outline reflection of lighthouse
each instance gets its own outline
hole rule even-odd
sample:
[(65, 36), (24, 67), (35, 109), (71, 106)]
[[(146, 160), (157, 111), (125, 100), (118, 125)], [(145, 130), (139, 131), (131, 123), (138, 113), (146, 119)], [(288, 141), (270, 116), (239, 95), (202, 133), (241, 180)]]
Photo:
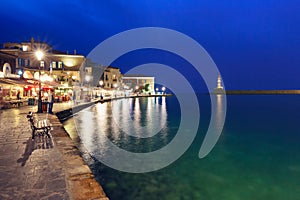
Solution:
[(214, 90), (214, 94), (225, 94), (225, 91), (222, 85), (222, 80), (220, 74), (218, 76), (217, 82), (217, 86)]

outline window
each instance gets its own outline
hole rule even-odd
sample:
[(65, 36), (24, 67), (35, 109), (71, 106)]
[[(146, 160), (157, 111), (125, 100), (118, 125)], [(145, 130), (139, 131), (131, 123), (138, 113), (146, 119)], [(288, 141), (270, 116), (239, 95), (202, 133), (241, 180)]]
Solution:
[(92, 72), (92, 67), (86, 67), (85, 70), (86, 73), (91, 74)]
[(44, 68), (45, 66), (45, 62), (44, 61), (40, 61), (40, 67)]
[(23, 51), (28, 51), (28, 46), (27, 45), (23, 45), (22, 48)]
[(54, 61), (52, 61), (52, 67), (53, 69), (58, 68), (56, 66), (56, 62)]
[(30, 66), (30, 60), (26, 59), (24, 61), (24, 66)]
[(58, 68), (61, 69), (62, 67), (62, 62), (58, 62)]
[(18, 66), (22, 66), (22, 59), (20, 58), (18, 58)]

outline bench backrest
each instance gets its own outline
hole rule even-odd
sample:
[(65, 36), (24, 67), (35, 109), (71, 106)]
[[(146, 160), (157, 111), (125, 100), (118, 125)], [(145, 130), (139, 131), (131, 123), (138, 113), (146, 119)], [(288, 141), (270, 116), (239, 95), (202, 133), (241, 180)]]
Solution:
[(35, 122), (32, 112), (28, 112), (30, 113), (27, 115), (28, 120), (30, 123), (31, 128), (34, 129), (49, 128), (47, 129), (51, 128), (52, 125), (51, 124), (47, 119), (36, 121), (38, 122)]

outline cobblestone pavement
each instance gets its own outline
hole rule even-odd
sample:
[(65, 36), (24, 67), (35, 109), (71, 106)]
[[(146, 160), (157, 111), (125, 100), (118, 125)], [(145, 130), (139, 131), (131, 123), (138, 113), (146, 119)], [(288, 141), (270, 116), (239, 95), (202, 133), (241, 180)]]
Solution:
[(62, 155), (54, 146), (52, 138), (42, 137), (43, 136), (37, 137), (33, 141), (31, 138), (31, 130), (28, 122), (26, 116), (29, 110), (34, 109), (29, 107), (20, 107), (22, 108), (17, 108), (0, 111), (0, 189), (0, 199), (69, 199), (69, 195), (67, 194), (65, 176), (61, 160), (62, 160)]
[[(107, 199), (101, 187), (98, 186), (91, 189), (98, 194), (86, 197), (80, 187), (85, 186), (80, 180), (82, 179), (89, 184), (99, 185), (95, 181), (88, 167), (87, 167), (74, 146), (71, 139), (65, 136), (55, 136), (56, 128), (51, 133), (51, 139), (44, 136), (37, 136), (33, 141), (31, 138), (31, 130), (28, 122), (26, 116), (29, 111), (36, 112), (37, 106), (25, 106), (23, 107), (15, 108), (4, 110), (0, 110), (0, 199), (11, 200), (21, 199), (36, 200), (51, 199), (55, 200), (66, 199)], [(55, 115), (42, 114), (38, 114), (38, 119), (44, 119), (49, 117), (51, 122), (56, 120), (57, 126), (61, 129), (60, 133), (64, 131), (61, 125)], [(53, 112), (69, 108), (72, 105), (69, 103), (64, 103), (60, 104), (54, 104)], [(74, 191), (82, 191), (80, 194), (74, 197)], [(82, 177), (80, 174), (89, 175), (88, 179)], [(86, 193), (90, 193), (91, 187), (87, 187)], [(74, 157), (67, 156), (72, 152), (77, 152), (70, 155)]]

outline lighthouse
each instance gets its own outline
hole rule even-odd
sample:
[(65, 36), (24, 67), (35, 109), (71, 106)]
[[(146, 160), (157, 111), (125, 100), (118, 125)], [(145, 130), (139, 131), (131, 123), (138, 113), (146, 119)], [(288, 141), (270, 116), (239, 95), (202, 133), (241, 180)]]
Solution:
[(217, 84), (217, 88), (222, 89), (223, 89), (222, 82), (220, 74), (218, 75)]
[(217, 86), (214, 90), (214, 94), (225, 94), (225, 91), (222, 85), (222, 80), (220, 75), (219, 73), (217, 80)]

